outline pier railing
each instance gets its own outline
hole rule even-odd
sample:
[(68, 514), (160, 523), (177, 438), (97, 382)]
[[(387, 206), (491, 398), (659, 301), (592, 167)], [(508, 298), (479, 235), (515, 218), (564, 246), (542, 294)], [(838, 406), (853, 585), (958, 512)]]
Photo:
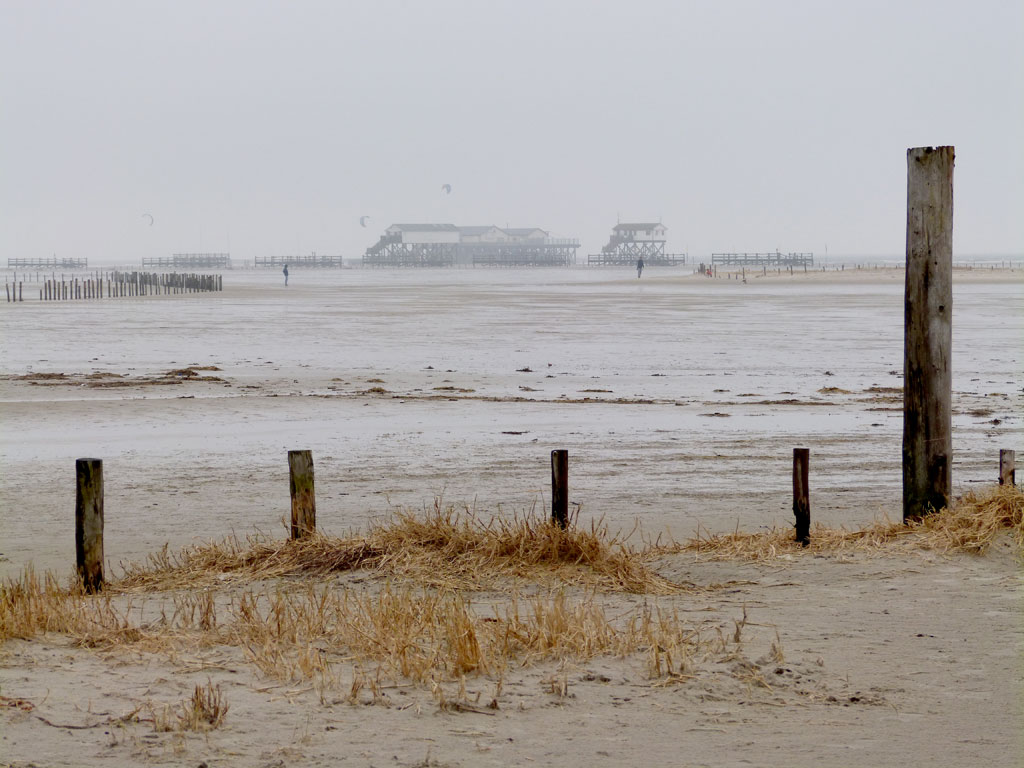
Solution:
[(814, 266), (814, 253), (794, 252), (784, 253), (776, 251), (774, 252), (748, 252), (712, 253), (712, 265), (757, 266)]

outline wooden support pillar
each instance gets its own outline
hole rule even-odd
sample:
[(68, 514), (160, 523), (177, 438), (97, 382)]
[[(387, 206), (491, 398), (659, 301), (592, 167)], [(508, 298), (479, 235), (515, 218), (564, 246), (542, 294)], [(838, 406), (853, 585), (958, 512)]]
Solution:
[(291, 539), (298, 539), (314, 533), (316, 529), (316, 520), (313, 460), (311, 450), (289, 450), (288, 456), (290, 475), (291, 515)]
[(905, 306), (904, 417), (902, 457), (903, 477), (903, 515), (905, 522), (949, 506), (952, 493), (951, 387), (952, 315), (952, 232), (954, 147), (910, 148), (907, 153), (908, 171)]
[(552, 450), (551, 455), (552, 499), (552, 522), (563, 529), (568, 527), (568, 450)]
[(76, 544), (76, 565), (86, 592), (95, 592), (102, 588), (103, 580), (103, 558), (104, 496), (102, 466), (102, 460), (93, 458), (76, 459), (76, 495), (75, 518)]
[(808, 546), (810, 539), (809, 460), (809, 448), (794, 448), (793, 453), (793, 509), (795, 517), (796, 541)]
[(999, 485), (1015, 485), (1015, 450), (1000, 449), (999, 476)]

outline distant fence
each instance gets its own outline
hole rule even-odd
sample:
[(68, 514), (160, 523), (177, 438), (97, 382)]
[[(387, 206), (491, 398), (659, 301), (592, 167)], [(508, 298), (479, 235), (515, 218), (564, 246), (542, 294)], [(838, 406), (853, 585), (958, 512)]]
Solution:
[[(222, 276), (194, 274), (131, 272), (95, 273), (87, 278), (55, 276), (38, 281), (38, 300), (45, 301), (95, 300), (106, 298), (134, 297), (222, 291)], [(24, 302), (24, 281), (4, 282), (7, 302)]]
[(48, 268), (83, 269), (88, 268), (88, 259), (68, 258), (8, 258), (7, 268)]
[(287, 265), (291, 268), (342, 268), (344, 258), (340, 255), (326, 255), (312, 254), (303, 256), (284, 256), (254, 257), (254, 268), (282, 268)]
[[(587, 265), (606, 266), (636, 266), (637, 256), (614, 253), (588, 254)], [(677, 266), (686, 264), (687, 254), (671, 254), (651, 255), (643, 257), (645, 267), (654, 266)]]
[(574, 258), (568, 254), (507, 253), (499, 254), (477, 254), (472, 257), (472, 266), (516, 267), (533, 266), (568, 266), (574, 262)]
[(712, 265), (761, 266), (814, 266), (814, 253), (795, 252), (785, 253), (777, 252), (729, 253), (712, 253)]
[(231, 258), (229, 253), (180, 253), (167, 257), (143, 257), (142, 262), (143, 268), (180, 268), (203, 269), (231, 268)]

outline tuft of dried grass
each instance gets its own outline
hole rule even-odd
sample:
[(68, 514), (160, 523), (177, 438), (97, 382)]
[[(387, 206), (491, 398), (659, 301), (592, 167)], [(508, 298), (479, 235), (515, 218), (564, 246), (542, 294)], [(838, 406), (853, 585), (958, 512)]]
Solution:
[(127, 564), (124, 576), (109, 586), (118, 591), (143, 591), (188, 588), (230, 580), (248, 582), (294, 576), (321, 577), (362, 568), (436, 588), (472, 590), (489, 587), (504, 579), (529, 579), (552, 583), (589, 585), (617, 591), (665, 595), (685, 589), (645, 567), (643, 554), (626, 545), (623, 539), (610, 536), (605, 525), (594, 522), (588, 530), (574, 525), (564, 529), (537, 515), (518, 515), (510, 519), (497, 517), (486, 520), (468, 510), (461, 512), (435, 504), (434, 509), (421, 516), (406, 512), (397, 512), (389, 522), (373, 525), (365, 536), (342, 538), (318, 534), (295, 541), (276, 541), (252, 537), (243, 542), (234, 538), (196, 546), (172, 556), (166, 548), (141, 564)]
[(694, 552), (704, 558), (718, 560), (768, 560), (805, 553), (832, 554), (847, 552), (876, 552), (895, 543), (909, 548), (983, 554), (1000, 535), (1008, 532), (1018, 548), (1024, 548), (1024, 490), (1015, 486), (994, 486), (983, 490), (969, 492), (955, 502), (952, 507), (905, 524), (886, 520), (878, 521), (861, 530), (831, 529), (816, 523), (812, 528), (810, 545), (806, 547), (795, 541), (791, 529), (752, 533), (737, 532), (704, 537), (698, 536), (682, 544), (648, 550), (648, 554), (663, 554), (682, 551)]
[(209, 679), (206, 686), (197, 684), (190, 699), (182, 702), (176, 710), (168, 705), (159, 712), (155, 712), (153, 717), (154, 729), (159, 732), (182, 731), (207, 731), (218, 728), (222, 725), (230, 707), (218, 683), (215, 687)]
[[(109, 596), (88, 595), (28, 576), (0, 587), (0, 642), (14, 636), (29, 639), (49, 633), (66, 635), (79, 644), (111, 651), (145, 651), (175, 658), (201, 647), (238, 647), (264, 676), (285, 680), (312, 680), (318, 691), (340, 686), (341, 677), (333, 668), (342, 662), (376, 666), (376, 678), (353, 674), (351, 697), (356, 700), (367, 685), (377, 698), (381, 677), (427, 685), (475, 674), (502, 678), (512, 664), (528, 665), (548, 660), (587, 659), (600, 655), (646, 655), (652, 676), (681, 675), (701, 649), (709, 653), (721, 645), (721, 631), (702, 638), (702, 626), (687, 626), (678, 615), (645, 605), (610, 618), (594, 594), (575, 601), (560, 593), (523, 600), (513, 597), (481, 614), (463, 594), (399, 591), (386, 584), (376, 595), (324, 585), (289, 590), (266, 585), (213, 602), (206, 593), (189, 592), (172, 596), (174, 609), (146, 622), (130, 596), (120, 595), (120, 606)], [(227, 710), (218, 690), (210, 686), (197, 692), (180, 714), (169, 708), (154, 717), (171, 729), (216, 727)]]
[(103, 595), (87, 600), (80, 582), (72, 579), (63, 587), (52, 573), (46, 573), (42, 579), (29, 568), (18, 580), (10, 580), (0, 587), (0, 641), (13, 638), (29, 639), (48, 632), (73, 636), (85, 646), (105, 642), (134, 643), (142, 637), (139, 629), (129, 618), (130, 608), (126, 610), (118, 606), (111, 595)]

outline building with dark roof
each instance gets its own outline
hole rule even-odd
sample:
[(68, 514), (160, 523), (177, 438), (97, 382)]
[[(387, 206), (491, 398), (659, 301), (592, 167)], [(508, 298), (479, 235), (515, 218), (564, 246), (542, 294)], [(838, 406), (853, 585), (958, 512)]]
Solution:
[(363, 266), (564, 266), (575, 263), (579, 240), (552, 237), (549, 232), (539, 228), (502, 228), (492, 225), (459, 226), (436, 224), (394, 224), (387, 228), (377, 243), (367, 248), (363, 258)]

